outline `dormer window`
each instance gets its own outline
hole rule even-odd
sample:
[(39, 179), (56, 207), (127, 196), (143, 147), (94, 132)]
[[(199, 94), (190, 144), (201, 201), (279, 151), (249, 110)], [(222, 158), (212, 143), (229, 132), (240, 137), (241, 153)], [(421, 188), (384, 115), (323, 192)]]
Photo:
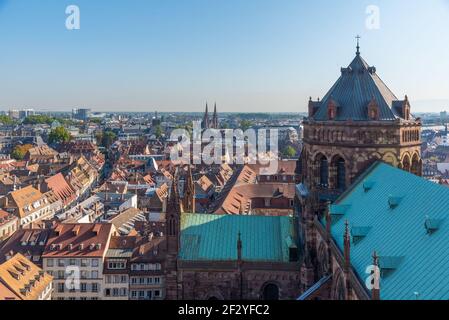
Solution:
[(337, 116), (337, 112), (338, 104), (332, 99), (331, 98), (328, 104), (328, 119), (330, 120), (334, 120)]
[(443, 221), (442, 219), (434, 219), (427, 216), (424, 224), (427, 234), (432, 234), (438, 230)]
[(379, 108), (377, 103), (374, 97), (373, 97), (371, 101), (368, 105), (368, 116), (370, 120), (379, 120)]
[(381, 277), (386, 277), (398, 269), (399, 266), (405, 258), (402, 256), (380, 256), (379, 259), (379, 266), (381, 273)]
[(402, 199), (401, 197), (393, 196), (390, 195), (388, 198), (388, 204), (390, 208), (391, 209), (395, 209), (400, 203)]
[(363, 187), (365, 193), (369, 191), (373, 188), (374, 184), (374, 182), (372, 181), (364, 181), (363, 186)]

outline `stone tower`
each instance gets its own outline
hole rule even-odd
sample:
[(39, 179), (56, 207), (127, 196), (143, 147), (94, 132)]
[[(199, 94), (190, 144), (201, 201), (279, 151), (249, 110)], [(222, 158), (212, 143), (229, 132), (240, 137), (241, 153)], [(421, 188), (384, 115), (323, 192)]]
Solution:
[(190, 213), (195, 213), (195, 184), (193, 180), (192, 172), (191, 167), (189, 164), (184, 187), (183, 208), (183, 212)]
[(407, 95), (403, 100), (398, 99), (379, 77), (376, 68), (370, 65), (362, 58), (357, 44), (356, 56), (347, 68), (342, 68), (340, 77), (323, 99), (314, 101), (310, 98), (308, 106), (308, 117), (303, 121), (304, 129), (303, 148), (300, 160), (299, 169), (302, 194), (300, 198), (301, 224), (305, 246), (305, 264), (303, 270), (303, 282), (308, 283), (318, 280), (314, 270), (316, 254), (314, 243), (314, 220), (316, 216), (321, 218), (327, 204), (334, 201), (366, 169), (374, 162), (380, 160), (418, 175), (422, 175), (421, 146), (421, 120), (411, 115), (410, 104)]

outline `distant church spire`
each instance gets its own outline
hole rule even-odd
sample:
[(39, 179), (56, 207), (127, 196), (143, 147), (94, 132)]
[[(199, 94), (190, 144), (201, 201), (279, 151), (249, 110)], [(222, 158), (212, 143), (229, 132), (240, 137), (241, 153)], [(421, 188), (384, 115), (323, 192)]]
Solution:
[(359, 35), (356, 36), (357, 42), (356, 50), (357, 48), (356, 54), (359, 55), (360, 55), (360, 44), (359, 40), (361, 39), (361, 36)]
[(208, 129), (209, 127), (209, 120), (208, 109), (208, 105), (206, 101), (206, 107), (203, 119), (202, 126), (203, 129)]
[(212, 121), (212, 126), (214, 129), (218, 129), (218, 121), (217, 106), (215, 102), (214, 107), (214, 111)]

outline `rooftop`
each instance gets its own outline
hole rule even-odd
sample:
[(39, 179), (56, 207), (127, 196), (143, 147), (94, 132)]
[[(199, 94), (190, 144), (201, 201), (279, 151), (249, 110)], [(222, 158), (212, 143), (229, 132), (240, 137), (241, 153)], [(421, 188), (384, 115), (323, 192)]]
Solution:
[(371, 66), (370, 67), (358, 52), (356, 56), (347, 68), (342, 68), (340, 77), (321, 101), (313, 101), (316, 111), (313, 117), (314, 120), (323, 121), (328, 120), (328, 107), (329, 103), (334, 103), (337, 107), (336, 121), (345, 121), (350, 119), (356, 121), (365, 120), (369, 120), (367, 108), (370, 103), (374, 99), (379, 108), (379, 120), (390, 121), (401, 118), (400, 112), (397, 107), (402, 103), (380, 78), (377, 74), (376, 68)]
[(256, 216), (219, 215), (199, 214), (182, 214), (181, 223), (181, 247), (179, 255), (181, 260), (192, 261), (236, 261), (238, 257), (237, 242), (239, 233), (241, 234), (242, 248), (242, 259), (246, 261), (289, 262), (289, 247), (295, 247), (296, 235), (293, 218), (289, 217)]
[(449, 188), (433, 183), (404, 171), (380, 162), (372, 166), (348, 191), (343, 194), (331, 208), (331, 212), (340, 212), (332, 225), (332, 236), (343, 253), (343, 238), (346, 219), (349, 223), (352, 237), (351, 250), (351, 262), (360, 279), (366, 279), (366, 268), (373, 263), (373, 251), (377, 252), (382, 273), (380, 288), (381, 298), (387, 300), (401, 300), (416, 299), (416, 293), (422, 300), (449, 300), (449, 254), (447, 250), (449, 246)]
[(13, 257), (0, 265), (0, 279), (6, 287), (22, 300), (37, 300), (41, 294), (47, 287), (51, 283), (53, 278), (19, 253)]
[(102, 257), (107, 249), (110, 239), (112, 233), (113, 225), (108, 223), (99, 224), (89, 223), (85, 223), (74, 224), (70, 223), (66, 224), (61, 223), (54, 228), (51, 233), (43, 254), (43, 258), (60, 257)]

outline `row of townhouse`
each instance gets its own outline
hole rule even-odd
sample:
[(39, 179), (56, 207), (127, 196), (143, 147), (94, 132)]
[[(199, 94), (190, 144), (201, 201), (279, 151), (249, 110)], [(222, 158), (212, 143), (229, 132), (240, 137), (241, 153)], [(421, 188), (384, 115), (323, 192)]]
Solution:
[(103, 299), (122, 300), (134, 299), (145, 300), (163, 299), (165, 295), (164, 263), (165, 255), (164, 237), (118, 236), (113, 235), (117, 233), (113, 224), (105, 223), (86, 223), (82, 224), (62, 223), (52, 229), (48, 240), (42, 255), (43, 270), (53, 277), (53, 290), (52, 300), (99, 300)]

